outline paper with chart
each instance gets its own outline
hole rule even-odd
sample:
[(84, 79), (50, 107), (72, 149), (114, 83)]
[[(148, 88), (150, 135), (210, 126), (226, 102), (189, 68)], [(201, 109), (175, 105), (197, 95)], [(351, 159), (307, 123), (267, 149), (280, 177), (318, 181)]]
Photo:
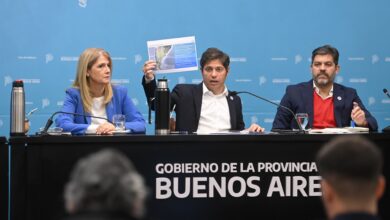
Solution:
[(149, 60), (155, 60), (157, 64), (155, 72), (158, 73), (169, 73), (189, 71), (198, 70), (198, 62), (196, 49), (195, 36), (191, 36), (189, 37), (175, 38), (151, 41), (147, 41)]

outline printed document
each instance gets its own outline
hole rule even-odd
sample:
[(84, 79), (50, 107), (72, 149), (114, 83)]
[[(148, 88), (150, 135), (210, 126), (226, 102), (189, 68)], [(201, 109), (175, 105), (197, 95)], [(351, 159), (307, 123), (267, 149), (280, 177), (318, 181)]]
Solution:
[(153, 60), (156, 61), (157, 65), (155, 72), (157, 73), (169, 73), (189, 71), (198, 70), (198, 62), (196, 49), (195, 36), (188, 37), (176, 38), (151, 41), (147, 41), (149, 60)]

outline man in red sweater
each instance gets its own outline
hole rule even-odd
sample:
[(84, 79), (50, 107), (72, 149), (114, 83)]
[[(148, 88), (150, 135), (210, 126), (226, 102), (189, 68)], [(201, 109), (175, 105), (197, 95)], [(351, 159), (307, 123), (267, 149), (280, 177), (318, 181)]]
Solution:
[[(350, 126), (351, 120), (356, 126), (363, 127), (367, 127), (372, 131), (376, 131), (378, 127), (376, 119), (372, 116), (364, 106), (355, 89), (343, 86), (334, 82), (335, 77), (338, 73), (341, 67), (338, 65), (339, 53), (337, 49), (329, 45), (325, 45), (316, 49), (312, 53), (312, 61), (311, 65), (312, 77), (310, 81), (288, 86), (285, 94), (281, 101), (281, 105), (289, 108), (295, 113), (308, 113), (309, 117), (308, 128), (320, 128), (343, 127)], [(298, 127), (292, 114), (284, 108), (279, 107), (273, 123), (273, 129), (290, 129)]]

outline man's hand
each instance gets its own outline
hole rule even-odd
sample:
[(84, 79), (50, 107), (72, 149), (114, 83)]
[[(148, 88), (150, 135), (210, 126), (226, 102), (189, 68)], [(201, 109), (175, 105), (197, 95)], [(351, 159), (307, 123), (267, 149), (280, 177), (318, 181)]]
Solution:
[(260, 133), (265, 131), (265, 128), (263, 128), (260, 126), (256, 124), (252, 124), (247, 130), (250, 132), (256, 132)]
[(154, 79), (155, 76), (154, 71), (155, 67), (156, 69), (156, 62), (152, 60), (149, 60), (145, 62), (143, 68), (143, 72), (145, 76), (146, 79), (150, 81)]
[(353, 102), (354, 107), (353, 108), (351, 113), (351, 117), (355, 124), (361, 127), (367, 127), (368, 124), (365, 116), (365, 112), (360, 108), (356, 102)]

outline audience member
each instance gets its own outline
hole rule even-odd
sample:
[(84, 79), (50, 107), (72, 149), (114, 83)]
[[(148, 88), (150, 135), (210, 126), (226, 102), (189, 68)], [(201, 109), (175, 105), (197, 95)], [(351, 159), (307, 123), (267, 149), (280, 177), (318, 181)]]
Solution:
[(379, 219), (377, 204), (385, 189), (385, 180), (382, 174), (383, 159), (380, 150), (371, 142), (360, 136), (347, 135), (338, 137), (328, 143), (321, 149), (317, 155), (317, 164), (319, 172), (322, 177), (321, 181), (323, 202), (329, 219), (336, 220), (351, 220), (355, 219), (360, 220)]
[(64, 193), (66, 210), (71, 215), (66, 219), (71, 220), (97, 220), (118, 220), (139, 219), (143, 217), (145, 212), (145, 199), (147, 195), (147, 189), (141, 176), (126, 156), (116, 150), (108, 149), (104, 149), (79, 160), (71, 174), (70, 181), (66, 184)]

